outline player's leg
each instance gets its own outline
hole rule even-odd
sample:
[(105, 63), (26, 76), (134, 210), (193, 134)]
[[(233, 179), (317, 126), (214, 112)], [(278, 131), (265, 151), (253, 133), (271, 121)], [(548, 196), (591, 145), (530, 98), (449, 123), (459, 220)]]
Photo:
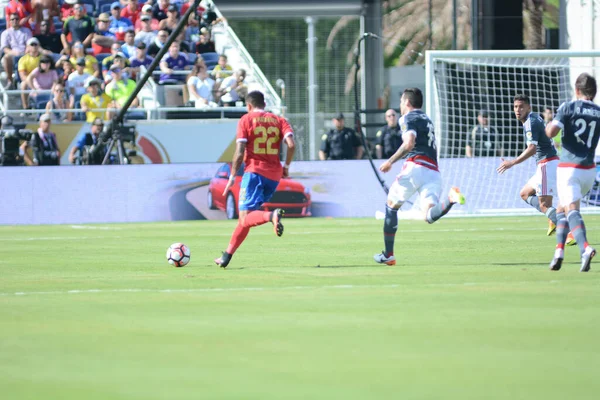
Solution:
[(224, 268), (228, 265), (233, 255), (243, 242), (249, 233), (248, 219), (250, 212), (255, 210), (260, 207), (259, 202), (262, 196), (260, 185), (261, 183), (256, 174), (252, 173), (244, 173), (240, 186), (238, 205), (239, 218), (226, 251), (218, 258), (214, 260), (216, 264)]
[(440, 201), (439, 199), (442, 187), (441, 174), (436, 171), (429, 170), (423, 171), (424, 177), (428, 180), (421, 187), (419, 190), (424, 207), (425, 221), (431, 224), (438, 220), (448, 213), (454, 204), (465, 204), (465, 198), (458, 188), (452, 187), (449, 192), (448, 196), (444, 196)]
[(251, 208), (255, 211), (249, 211), (245, 220), (244, 225), (250, 228), (264, 224), (268, 222), (273, 222), (274, 230), (277, 236), (282, 236), (284, 228), (281, 220), (283, 216), (284, 212), (282, 209), (276, 209), (272, 211), (265, 211), (259, 210), (264, 203), (268, 202), (275, 192), (279, 183), (280, 182), (271, 180), (257, 174), (257, 178), (259, 182), (256, 187), (257, 188)]
[(569, 233), (569, 227), (565, 212), (563, 207), (559, 206), (557, 209), (556, 218), (557, 219), (556, 226), (556, 240), (557, 242), (553, 259), (550, 264), (550, 269), (556, 271), (561, 269), (563, 258), (564, 260), (564, 248), (568, 233)]
[(381, 253), (374, 256), (374, 259), (377, 263), (389, 265), (396, 265), (396, 260), (394, 253), (394, 249), (395, 237), (398, 226), (398, 211), (406, 200), (408, 200), (414, 193), (416, 189), (411, 181), (410, 173), (413, 169), (414, 164), (410, 163), (404, 165), (401, 175), (399, 175), (390, 188), (387, 199), (383, 230), (384, 243), (385, 249)]

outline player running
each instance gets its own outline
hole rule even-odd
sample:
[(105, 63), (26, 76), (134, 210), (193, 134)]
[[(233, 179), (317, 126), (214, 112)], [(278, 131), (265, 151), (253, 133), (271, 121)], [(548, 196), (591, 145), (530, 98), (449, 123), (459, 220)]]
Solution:
[(440, 202), (439, 198), (442, 187), (441, 175), (438, 168), (435, 137), (432, 121), (421, 109), (423, 102), (423, 96), (421, 90), (417, 88), (404, 89), (400, 102), (401, 117), (399, 123), (401, 129), (403, 143), (397, 151), (378, 168), (383, 172), (388, 172), (396, 161), (408, 155), (401, 171), (392, 185), (388, 194), (386, 206), (386, 212), (383, 231), (384, 235), (385, 250), (374, 256), (374, 260), (379, 264), (395, 265), (394, 244), (398, 223), (397, 210), (417, 191), (421, 197), (425, 220), (429, 223), (433, 223), (449, 212), (455, 203), (464, 204), (465, 198), (456, 187), (452, 188), (447, 197)]
[[(289, 169), (295, 150), (295, 143), (291, 126), (285, 119), (264, 110), (265, 106), (264, 95), (258, 91), (253, 91), (248, 94), (246, 98), (248, 113), (239, 120), (237, 131), (236, 150), (233, 158), (231, 175), (224, 191), (225, 196), (234, 183), (236, 173), (244, 160), (245, 168), (240, 187), (239, 208), (239, 219), (228, 247), (221, 257), (215, 259), (215, 263), (223, 268), (227, 267), (233, 255), (248, 235), (250, 228), (267, 223), (272, 222), (277, 236), (282, 236), (284, 228), (281, 219), (284, 211), (278, 208), (271, 212), (267, 211), (260, 211), (261, 206), (271, 198), (275, 191), (281, 178), (288, 177)], [(285, 164), (282, 168), (280, 160), (281, 144), (284, 140), (287, 146), (287, 154)]]
[(543, 118), (538, 114), (531, 111), (530, 98), (524, 94), (517, 94), (513, 100), (513, 110), (516, 117), (523, 125), (523, 130), (527, 147), (518, 157), (512, 160), (503, 160), (497, 170), (497, 174), (502, 174), (514, 166), (523, 162), (535, 154), (537, 166), (536, 172), (529, 180), (521, 190), (520, 195), (525, 202), (547, 216), (552, 223), (548, 231), (548, 236), (554, 232), (556, 225), (556, 209), (552, 206), (553, 197), (556, 192), (556, 170), (559, 158), (552, 140), (545, 135), (545, 127)]
[(557, 170), (557, 186), (559, 201), (559, 206), (557, 212), (557, 243), (553, 259), (550, 264), (550, 270), (560, 270), (564, 256), (564, 245), (569, 227), (575, 238), (580, 248), (581, 258), (581, 272), (589, 271), (592, 258), (596, 255), (596, 250), (588, 244), (584, 222), (579, 210), (581, 198), (587, 194), (594, 184), (596, 175), (596, 166), (594, 160), (594, 155), (600, 133), (600, 107), (592, 102), (597, 92), (597, 84), (595, 78), (585, 72), (576, 77), (575, 90), (576, 100), (563, 103), (560, 107), (552, 123), (547, 125), (546, 130), (547, 137), (554, 138), (562, 128), (562, 147), (560, 159)]

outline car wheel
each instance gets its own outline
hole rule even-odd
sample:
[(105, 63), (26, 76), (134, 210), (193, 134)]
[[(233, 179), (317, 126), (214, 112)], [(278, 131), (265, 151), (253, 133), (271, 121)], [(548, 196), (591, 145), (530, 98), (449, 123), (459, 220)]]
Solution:
[(227, 218), (230, 219), (236, 219), (238, 218), (238, 214), (237, 207), (234, 196), (231, 192), (227, 195), (226, 204), (226, 210)]
[(212, 196), (212, 191), (209, 189), (207, 193), (207, 202), (208, 208), (212, 210), (216, 210), (217, 208), (214, 203), (213, 194)]

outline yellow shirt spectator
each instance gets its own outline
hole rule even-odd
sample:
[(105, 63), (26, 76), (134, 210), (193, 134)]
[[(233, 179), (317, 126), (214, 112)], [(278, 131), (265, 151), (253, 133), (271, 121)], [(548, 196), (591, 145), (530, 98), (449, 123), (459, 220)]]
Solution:
[(33, 56), (29, 54), (26, 54), (20, 58), (18, 62), (18, 71), (23, 72), (28, 76), (33, 70), (39, 66), (39, 62), (40, 60), (41, 54), (36, 55), (38, 56)]
[(129, 97), (134, 91), (136, 87), (135, 81), (128, 79), (120, 79), (116, 80), (112, 80), (106, 87), (105, 91), (109, 98), (114, 99), (120, 108), (126, 101)]
[[(87, 93), (82, 96), (81, 101), (81, 107), (88, 110), (86, 113), (86, 122), (91, 123), (97, 118), (106, 119), (106, 109), (111, 101), (111, 98), (107, 94), (103, 93), (93, 97), (90, 93)], [(91, 109), (102, 109), (105, 111), (88, 111)]]
[[(84, 72), (92, 76), (94, 75), (96, 71), (93, 65), (97, 65), (98, 63), (97, 59), (93, 56), (89, 54), (85, 56), (85, 63)], [(78, 57), (71, 56), (69, 60), (75, 69), (77, 60)]]

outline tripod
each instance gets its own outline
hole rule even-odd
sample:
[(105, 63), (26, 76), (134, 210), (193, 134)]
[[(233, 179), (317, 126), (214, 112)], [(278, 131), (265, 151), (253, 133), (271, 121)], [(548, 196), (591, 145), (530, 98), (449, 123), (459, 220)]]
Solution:
[(124, 164), (130, 164), (129, 159), (125, 151), (123, 141), (121, 137), (120, 133), (117, 132), (112, 135), (106, 147), (106, 153), (102, 162), (102, 165), (106, 165), (109, 164), (111, 154), (114, 148), (116, 148), (118, 157), (117, 158), (117, 164), (123, 165)]

